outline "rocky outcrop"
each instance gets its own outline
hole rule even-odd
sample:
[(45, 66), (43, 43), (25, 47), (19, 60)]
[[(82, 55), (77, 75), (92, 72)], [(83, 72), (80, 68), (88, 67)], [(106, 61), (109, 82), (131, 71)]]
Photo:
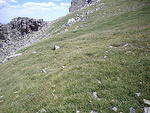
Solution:
[(72, 0), (71, 5), (70, 9), (69, 7), (69, 12), (73, 12), (82, 8), (86, 6), (87, 5), (94, 3), (96, 0)]
[(20, 48), (24, 47), (26, 44), (27, 46), (29, 41), (30, 43), (35, 40), (37, 39), (34, 39), (39, 37), (35, 36), (29, 36), (29, 35), (34, 33), (36, 31), (40, 31), (45, 25), (46, 27), (48, 23), (44, 21), (41, 19), (35, 19), (24, 17), (19, 17), (12, 19), (10, 23), (6, 24), (0, 24), (0, 57), (1, 59), (16, 52), (16, 50), (18, 50)]
[(5, 40), (7, 40), (10, 36), (12, 37), (21, 36), (25, 35), (34, 31), (37, 31), (43, 27), (45, 23), (42, 19), (36, 20), (37, 19), (32, 19), (25, 17), (19, 17), (12, 19), (12, 21), (10, 23), (6, 24), (0, 24), (0, 39)]

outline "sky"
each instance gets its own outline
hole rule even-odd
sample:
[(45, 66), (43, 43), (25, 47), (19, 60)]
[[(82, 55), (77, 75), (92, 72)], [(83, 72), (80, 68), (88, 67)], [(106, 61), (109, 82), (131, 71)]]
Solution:
[(0, 0), (0, 23), (6, 23), (10, 22), (10, 20), (16, 17), (26, 17), (38, 19), (44, 19), (46, 21), (51, 21), (56, 19), (69, 13), (69, 9), (71, 1), (72, 0)]

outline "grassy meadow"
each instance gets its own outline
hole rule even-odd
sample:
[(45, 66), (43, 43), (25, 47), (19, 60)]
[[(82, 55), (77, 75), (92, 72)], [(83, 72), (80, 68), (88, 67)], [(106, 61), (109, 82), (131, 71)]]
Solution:
[[(5, 63), (0, 65), (0, 113), (41, 113), (43, 108), (48, 113), (76, 113), (76, 111), (80, 111), (80, 113), (90, 113), (90, 111), (95, 111), (99, 113), (116, 113), (112, 110), (113, 106), (117, 108), (117, 113), (129, 113), (129, 108), (133, 107), (136, 111), (136, 113), (142, 113), (144, 107), (149, 106), (143, 103), (143, 99), (150, 100), (150, 0), (102, 0), (98, 4), (70, 14), (56, 21), (49, 30), (50, 37), (34, 44), (31, 46), (18, 51), (18, 53), (23, 53), (23, 55), (15, 58)], [(69, 30), (63, 33), (59, 33), (64, 29), (60, 27), (65, 24), (68, 20), (76, 15), (88, 10), (99, 7), (100, 3), (104, 3), (104, 7), (100, 10), (88, 15), (86, 21), (76, 23), (70, 27), (65, 27)], [(53, 50), (54, 45), (60, 46), (59, 50)], [(93, 97), (93, 92), (97, 92), (98, 99)], [(55, 33), (51, 31), (58, 29), (60, 29)], [(74, 29), (78, 26), (82, 26), (75, 30)], [(140, 93), (140, 96), (137, 96), (136, 93)]]

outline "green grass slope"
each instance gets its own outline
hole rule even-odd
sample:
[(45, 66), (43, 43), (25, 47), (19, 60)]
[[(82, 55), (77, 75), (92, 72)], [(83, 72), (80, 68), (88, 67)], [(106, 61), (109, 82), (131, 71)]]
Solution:
[[(143, 108), (149, 105), (144, 104), (143, 99), (150, 100), (150, 0), (102, 0), (101, 2), (105, 4), (104, 8), (93, 13), (87, 16), (87, 20), (83, 22), (79, 22), (70, 27), (68, 27), (69, 31), (59, 34), (62, 29), (59, 29), (57, 33), (51, 31), (59, 28), (69, 20), (67, 19), (74, 17), (75, 15), (94, 8), (99, 7), (99, 4), (95, 5), (74, 13), (72, 13), (56, 21), (53, 26), (49, 31), (51, 37), (19, 51), (23, 53), (23, 55), (0, 65), (0, 113), (40, 113), (39, 110), (44, 109), (49, 113), (76, 113), (77, 109), (81, 113), (89, 113), (93, 110), (99, 113), (115, 113), (112, 109), (114, 107), (118, 108), (117, 113), (121, 112), (128, 113), (130, 107), (134, 107), (137, 113), (141, 113)], [(61, 48), (55, 51), (52, 49), (54, 45), (59, 45)], [(99, 99), (93, 97), (92, 92), (97, 92)], [(75, 30), (73, 30), (80, 25), (84, 26)], [(135, 93), (142, 93), (139, 97)], [(41, 71), (45, 68), (46, 73)], [(38, 53), (33, 53), (34, 50)]]

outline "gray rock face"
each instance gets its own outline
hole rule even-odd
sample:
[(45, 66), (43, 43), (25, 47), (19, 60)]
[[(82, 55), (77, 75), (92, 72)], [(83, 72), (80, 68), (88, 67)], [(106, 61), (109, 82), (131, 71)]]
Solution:
[(30, 18), (24, 17), (18, 17), (13, 19), (9, 22), (11, 23), (5, 24), (0, 24), (0, 57), (1, 59), (9, 55), (11, 54), (9, 53), (14, 53), (17, 49), (27, 44), (28, 40), (29, 40), (27, 36), (29, 34), (33, 33), (34, 31), (38, 31), (42, 29), (43, 27), (47, 25), (47, 22), (43, 21), (43, 19), (38, 19), (38, 20)]
[(82, 8), (83, 7), (96, 1), (97, 0), (72, 0), (71, 5), (70, 9), (69, 7), (69, 12), (73, 12)]

